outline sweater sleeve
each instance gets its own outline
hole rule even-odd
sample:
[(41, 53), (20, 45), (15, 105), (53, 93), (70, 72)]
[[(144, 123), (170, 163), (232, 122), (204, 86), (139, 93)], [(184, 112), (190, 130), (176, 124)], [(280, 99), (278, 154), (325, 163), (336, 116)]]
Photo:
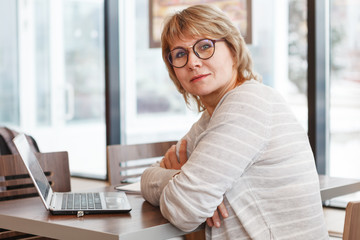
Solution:
[(160, 167), (159, 163), (156, 163), (152, 165), (152, 166), (145, 170), (141, 177), (141, 192), (143, 197), (154, 206), (159, 206), (159, 201), (161, 193), (163, 189), (168, 183), (171, 178), (175, 175), (181, 171), (179, 170), (165, 169)]
[(163, 215), (166, 218), (173, 224), (184, 231), (192, 231), (208, 218), (212, 216), (218, 205), (222, 202), (224, 193), (231, 189), (234, 183), (255, 160), (259, 157), (266, 145), (266, 139), (269, 133), (268, 132), (269, 111), (270, 107), (265, 101), (259, 101), (257, 94), (250, 91), (235, 91), (230, 94), (226, 95), (218, 105), (213, 114), (206, 129), (197, 138), (195, 142), (195, 146), (186, 164), (182, 167), (182, 171), (168, 182), (161, 193), (160, 202), (160, 208)]
[[(159, 206), (160, 196), (164, 188), (173, 177), (175, 175), (181, 171), (161, 168), (159, 163), (155, 163), (144, 171), (141, 177), (141, 192), (144, 198), (154, 206)], [(187, 134), (182, 138), (187, 140), (187, 151), (188, 157), (193, 150), (194, 146), (194, 142), (198, 135), (204, 131), (205, 126), (208, 121), (209, 117), (207, 113), (204, 113), (201, 117), (191, 128)], [(176, 146), (177, 152), (177, 157), (181, 141), (179, 141)]]

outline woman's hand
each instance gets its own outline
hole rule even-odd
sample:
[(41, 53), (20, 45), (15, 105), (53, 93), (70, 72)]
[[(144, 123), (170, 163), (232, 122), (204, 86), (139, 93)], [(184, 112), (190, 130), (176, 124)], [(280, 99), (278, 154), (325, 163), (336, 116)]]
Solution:
[(206, 222), (209, 227), (213, 227), (214, 226), (218, 228), (220, 227), (221, 223), (220, 217), (219, 215), (219, 211), (223, 218), (227, 218), (228, 217), (228, 213), (224, 203), (223, 202), (218, 206), (217, 210), (215, 210), (214, 214), (211, 218), (207, 218)]
[(160, 163), (160, 167), (168, 169), (173, 169), (180, 170), (182, 166), (186, 163), (187, 159), (187, 141), (182, 139), (179, 151), (179, 161), (176, 154), (176, 145), (171, 146)]

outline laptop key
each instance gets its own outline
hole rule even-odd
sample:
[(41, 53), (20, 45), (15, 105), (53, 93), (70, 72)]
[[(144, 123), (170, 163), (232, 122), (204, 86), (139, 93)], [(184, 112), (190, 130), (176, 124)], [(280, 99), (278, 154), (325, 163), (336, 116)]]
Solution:
[(73, 209), (73, 202), (74, 204), (73, 200), (73, 196), (74, 198), (73, 194), (68, 194), (67, 199), (67, 209)]
[(97, 209), (102, 209), (101, 201), (100, 196), (100, 194), (98, 193), (94, 193), (94, 197), (95, 207)]
[(74, 196), (74, 209), (79, 209), (80, 207), (80, 199), (81, 195), (78, 193), (77, 192)]
[(88, 209), (94, 209), (95, 207), (94, 202), (94, 198), (92, 193), (87, 193), (88, 203)]
[(67, 198), (67, 194), (63, 194), (62, 202), (61, 209), (65, 209), (66, 208)]
[(87, 194), (86, 193), (82, 193), (81, 196), (81, 209), (87, 209)]

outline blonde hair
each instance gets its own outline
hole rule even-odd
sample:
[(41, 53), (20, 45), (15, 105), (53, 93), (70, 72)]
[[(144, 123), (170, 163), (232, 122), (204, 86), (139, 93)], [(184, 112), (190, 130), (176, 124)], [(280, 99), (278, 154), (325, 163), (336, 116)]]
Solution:
[(165, 20), (164, 26), (161, 37), (162, 56), (168, 70), (170, 77), (177, 89), (183, 96), (187, 105), (190, 105), (190, 98), (194, 99), (197, 104), (198, 111), (200, 112), (206, 109), (200, 100), (198, 96), (188, 93), (181, 85), (175, 74), (175, 71), (168, 61), (167, 57), (170, 50), (170, 45), (177, 40), (183, 39), (187, 36), (196, 37), (210, 37), (216, 39), (224, 39), (234, 56), (235, 65), (237, 69), (237, 73), (236, 86), (241, 85), (244, 81), (252, 79), (258, 79), (257, 75), (252, 68), (252, 60), (243, 38), (240, 32), (227, 16), (220, 10), (209, 5), (193, 5), (181, 11), (177, 12)]

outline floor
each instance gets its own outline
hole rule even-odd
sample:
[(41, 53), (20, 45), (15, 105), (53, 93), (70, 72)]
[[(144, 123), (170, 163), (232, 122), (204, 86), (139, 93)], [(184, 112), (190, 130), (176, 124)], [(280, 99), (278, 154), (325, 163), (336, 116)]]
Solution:
[(345, 209), (332, 208), (324, 207), (324, 215), (326, 223), (328, 227), (330, 237), (333, 237), (329, 239), (342, 239), (343, 228), (345, 219)]
[[(345, 215), (345, 210), (343, 209), (332, 208), (324, 207), (324, 215), (326, 223), (328, 227), (330, 238), (332, 240), (337, 240), (342, 239), (342, 235), (344, 223)], [(71, 187), (72, 191), (74, 191), (90, 189), (107, 186), (110, 185), (105, 181), (97, 180), (82, 178), (71, 177)], [(184, 238), (181, 237), (177, 238), (173, 238), (170, 240), (184, 240), (182, 239)]]

